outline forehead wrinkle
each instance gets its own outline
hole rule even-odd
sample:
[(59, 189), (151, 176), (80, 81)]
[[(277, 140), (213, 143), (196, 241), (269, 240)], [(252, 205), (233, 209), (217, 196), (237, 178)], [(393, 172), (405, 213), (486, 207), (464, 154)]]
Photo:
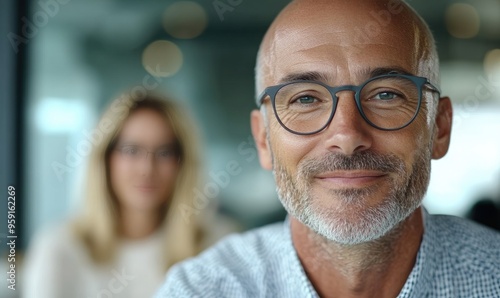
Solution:
[[(293, 65), (298, 65), (312, 63), (324, 63), (330, 61), (328, 56), (332, 56), (334, 48), (342, 48), (338, 51), (343, 51), (339, 57), (347, 58), (353, 56), (352, 54), (360, 55), (363, 51), (354, 49), (350, 46), (338, 44), (333, 44), (325, 42), (325, 43), (303, 49), (299, 49), (287, 55), (291, 56), (295, 54), (302, 54), (306, 55), (312, 51), (320, 52), (326, 57), (318, 57), (312, 58), (306, 62), (298, 62)], [(380, 46), (387, 48), (392, 48), (400, 51), (400, 47), (386, 44), (382, 43), (367, 43), (363, 46), (369, 47)], [(284, 53), (284, 50), (279, 52)], [(334, 53), (339, 55), (339, 52)]]
[[(315, 73), (319, 75), (305, 77), (317, 77), (319, 81), (332, 84), (338, 81), (334, 80), (339, 77), (338, 73), (343, 73), (342, 78), (347, 78), (347, 74), (353, 75), (355, 81), (346, 83), (352, 84), (379, 75), (386, 74), (393, 71), (403, 74), (412, 75), (416, 73), (413, 67), (408, 68), (401, 66), (399, 62), (387, 60), (382, 63), (374, 64), (369, 64), (359, 65), (350, 63), (351, 59), (342, 59), (340, 61), (327, 57), (333, 53), (329, 51), (324, 51), (324, 58), (315, 56), (313, 59), (304, 61), (296, 62), (278, 72), (279, 82), (282, 83), (289, 80), (283, 79), (289, 77), (301, 77), (295, 74)], [(307, 56), (307, 51), (312, 49), (308, 49), (295, 52), (298, 53), (305, 53)], [(292, 57), (285, 57), (294, 61), (299, 60), (294, 58), (292, 53)], [(384, 43), (383, 47), (388, 47)], [(380, 44), (371, 44), (374, 45), (382, 45)]]
[(277, 28), (276, 31), (275, 38), (272, 43), (273, 47), (269, 49), (280, 53), (287, 50), (290, 51), (298, 51), (311, 50), (331, 47), (335, 46), (342, 47), (348, 47), (351, 45), (346, 44), (344, 36), (349, 36), (350, 32), (340, 30), (332, 32), (318, 31), (317, 26), (312, 26), (312, 25), (304, 29), (295, 27), (293, 28)]
[[(413, 59), (414, 55), (408, 48), (401, 36), (397, 38), (393, 38), (388, 42), (371, 42), (362, 44), (362, 47), (358, 49), (358, 45), (352, 45), (352, 40), (340, 38), (327, 38), (332, 35), (328, 33), (318, 35), (326, 37), (319, 40), (313, 36), (310, 39), (315, 41), (309, 46), (305, 40), (305, 44), (290, 42), (293, 38), (274, 40), (272, 47), (268, 53), (270, 56), (275, 57), (273, 60), (274, 75), (283, 71), (280, 61), (294, 61), (286, 66), (288, 67), (284, 71), (290, 71), (290, 69), (298, 71), (324, 71), (326, 65), (331, 65), (332, 69), (339, 70), (344, 68), (351, 69), (352, 59), (359, 59), (354, 56), (363, 55), (363, 50), (368, 50), (372, 53), (381, 52), (380, 48), (391, 48), (397, 51), (401, 51), (410, 52), (408, 56), (412, 61), (409, 61), (411, 66), (410, 70), (404, 70), (408, 73), (416, 73), (415, 63)], [(398, 65), (398, 61), (394, 60), (393, 62), (385, 61), (381, 65), (374, 64), (366, 66), (368, 67), (385, 67), (389, 65)], [(360, 67), (360, 65), (356, 65), (352, 68), (355, 73), (359, 72), (356, 68)], [(276, 35), (283, 36), (278, 29)], [(310, 60), (303, 61), (308, 55)], [(297, 34), (300, 36), (304, 39), (303, 35)], [(406, 50), (401, 48), (406, 46)], [(267, 63), (271, 60), (267, 58)], [(289, 29), (283, 31), (291, 31)], [(338, 40), (338, 44), (334, 43)], [(375, 47), (379, 49), (372, 49)], [(305, 68), (310, 66), (312, 68)], [(361, 73), (366, 74), (366, 72)]]
[(308, 51), (312, 51), (314, 50), (321, 51), (326, 53), (331, 51), (333, 49), (331, 48), (338, 47), (345, 48), (345, 46), (338, 44), (333, 44), (328, 41), (323, 42), (325, 43), (321, 43), (314, 46), (303, 49), (297, 50), (296, 53), (308, 54), (307, 53)]
[[(317, 25), (311, 25), (306, 28), (299, 28), (295, 27), (289, 28), (280, 28), (276, 31), (282, 32), (280, 35), (286, 36), (285, 40), (298, 40), (303, 39), (304, 36), (313, 37), (315, 40), (318, 46), (324, 45), (328, 45), (332, 43), (332, 41), (341, 41), (343, 40), (342, 36), (351, 34), (348, 30), (324, 31), (329, 28), (322, 28), (322, 31), (318, 31)], [(343, 45), (341, 42), (339, 45)]]

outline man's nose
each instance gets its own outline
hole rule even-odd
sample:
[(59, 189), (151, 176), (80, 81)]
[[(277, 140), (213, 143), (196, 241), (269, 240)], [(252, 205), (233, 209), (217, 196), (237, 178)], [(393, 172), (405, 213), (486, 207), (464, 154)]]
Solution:
[(371, 130), (371, 126), (363, 119), (357, 107), (354, 96), (354, 92), (350, 91), (341, 91), (336, 94), (338, 101), (334, 116), (329, 125), (323, 133), (325, 137), (325, 141), (324, 143), (329, 151), (335, 151), (347, 155), (351, 155), (356, 152), (366, 150), (370, 148), (372, 144), (372, 138), (369, 132)]

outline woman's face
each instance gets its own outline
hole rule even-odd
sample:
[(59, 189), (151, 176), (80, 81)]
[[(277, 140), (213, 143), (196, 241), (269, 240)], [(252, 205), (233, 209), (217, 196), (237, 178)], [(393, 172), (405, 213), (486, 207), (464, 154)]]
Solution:
[(173, 191), (179, 169), (178, 154), (176, 148), (176, 139), (169, 123), (159, 112), (147, 108), (134, 111), (126, 121), (118, 137), (116, 145), (111, 153), (109, 162), (111, 186), (121, 210), (148, 212), (156, 212), (160, 211)]

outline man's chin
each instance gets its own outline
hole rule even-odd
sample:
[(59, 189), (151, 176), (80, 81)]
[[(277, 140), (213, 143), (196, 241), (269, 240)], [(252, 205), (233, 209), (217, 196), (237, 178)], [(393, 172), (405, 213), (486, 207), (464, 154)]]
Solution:
[(346, 209), (345, 212), (350, 208), (364, 208), (362, 209), (371, 208), (375, 208), (388, 198), (388, 192), (385, 187), (378, 185), (355, 188), (333, 189), (317, 187), (312, 190), (313, 197), (315, 202), (311, 202), (319, 205), (320, 210), (328, 209), (339, 210)]
[(395, 227), (388, 227), (382, 230), (365, 230), (361, 228), (354, 225), (349, 229), (347, 229), (341, 232), (337, 231), (332, 231), (335, 229), (330, 229), (320, 228), (313, 226), (309, 226), (314, 232), (326, 239), (340, 245), (348, 246), (352, 246), (370, 242), (375, 241), (381, 238)]
[(358, 206), (354, 208), (338, 208), (329, 210), (319, 206), (312, 210), (310, 208), (308, 212), (298, 215), (297, 219), (307, 226), (316, 233), (329, 240), (342, 245), (356, 245), (369, 242), (374, 241), (384, 236), (394, 229), (409, 216), (398, 210), (399, 212), (390, 207), (375, 209)]

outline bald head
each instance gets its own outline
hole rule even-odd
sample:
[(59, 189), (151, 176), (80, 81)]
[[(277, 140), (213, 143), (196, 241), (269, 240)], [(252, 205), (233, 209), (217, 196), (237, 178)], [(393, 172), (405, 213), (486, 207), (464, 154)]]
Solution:
[(418, 14), (404, 2), (396, 0), (295, 0), (280, 13), (269, 28), (263, 40), (258, 53), (256, 68), (256, 91), (259, 95), (266, 86), (277, 84), (292, 71), (316, 71), (327, 68), (335, 84), (348, 84), (359, 83), (351, 74), (365, 72), (377, 67), (392, 66), (404, 63), (407, 71), (412, 74), (429, 78), (435, 84), (439, 83), (438, 59), (433, 37), (428, 27)]

